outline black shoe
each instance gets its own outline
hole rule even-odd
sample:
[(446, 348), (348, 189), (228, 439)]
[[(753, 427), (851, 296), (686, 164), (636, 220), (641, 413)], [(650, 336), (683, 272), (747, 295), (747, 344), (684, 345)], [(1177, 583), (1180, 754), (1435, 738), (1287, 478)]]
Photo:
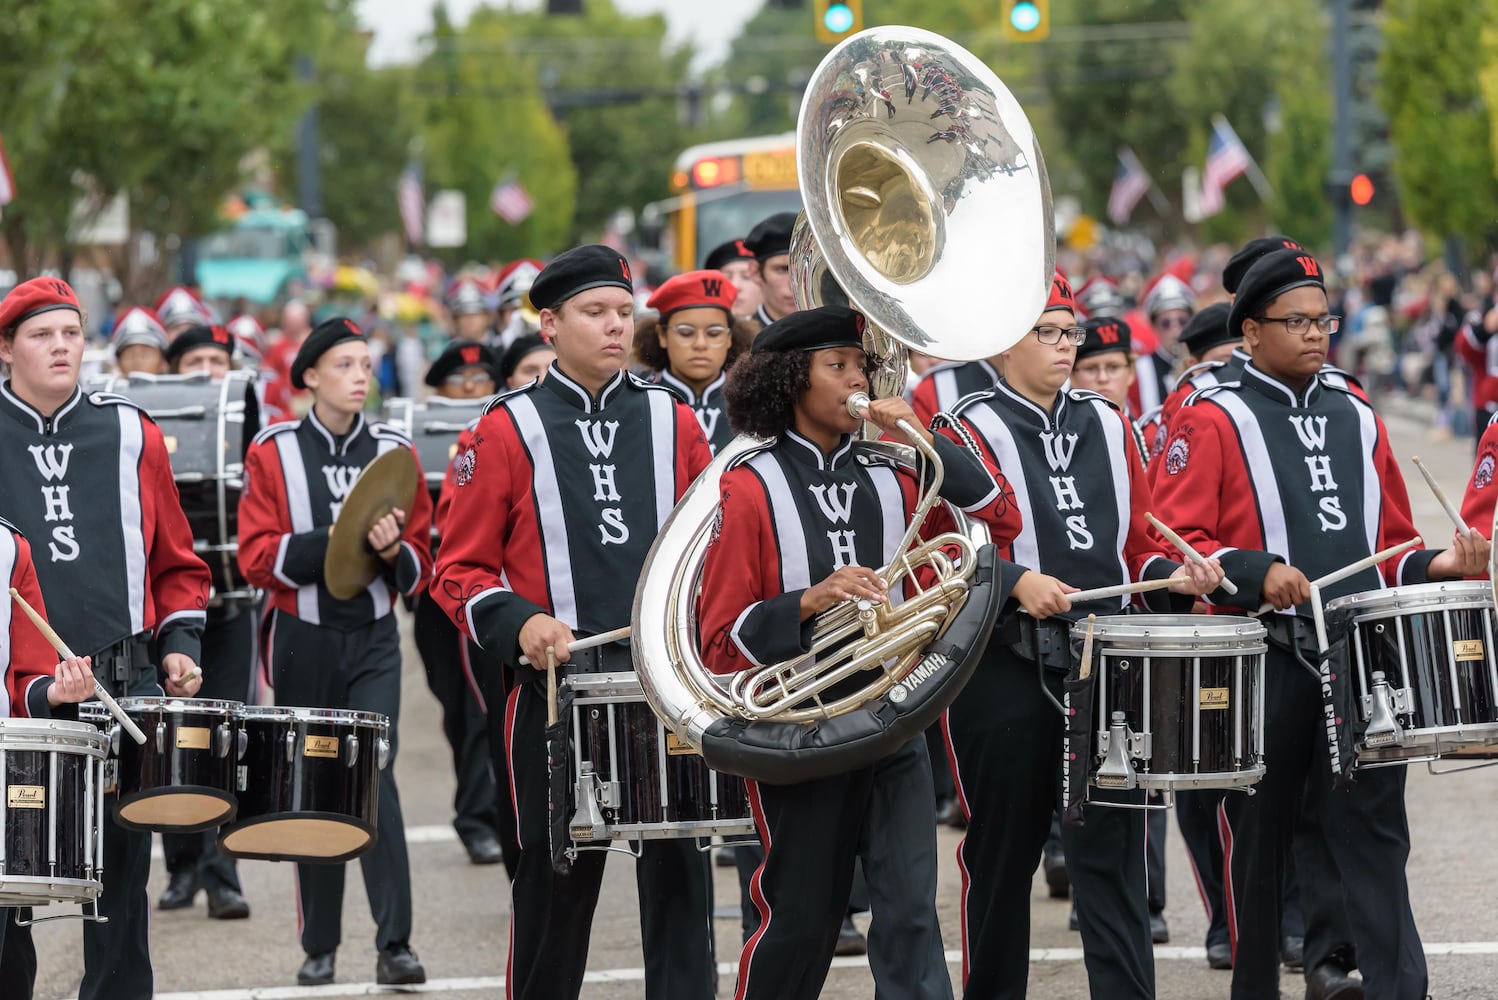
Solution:
[(936, 824), (964, 830), (967, 824), (966, 818), (957, 799), (953, 796), (939, 801), (936, 807)]
[(377, 961), (376, 980), (378, 984), (389, 985), (418, 984), (426, 982), (426, 971), (408, 945), (393, 945), (380, 951)]
[(1149, 919), (1152, 942), (1156, 944), (1167, 944), (1170, 940), (1170, 933), (1167, 921), (1162, 912), (1150, 912)]
[(1218, 970), (1230, 970), (1233, 966), (1232, 950), (1230, 943), (1220, 943), (1206, 946), (1207, 961), (1210, 968)]
[(171, 874), (168, 886), (158, 900), (158, 909), (163, 911), (187, 908), (193, 905), (199, 887), (196, 872), (190, 870)]
[(1068, 930), (1075, 932), (1079, 932), (1080, 928), (1079, 921), (1075, 905), (1074, 903), (1070, 910), (1068, 921)]
[(232, 888), (225, 887), (207, 889), (207, 916), (212, 919), (225, 920), (244, 919), (250, 917), (250, 908), (246, 900), (240, 892)]
[(1361, 982), (1352, 978), (1341, 968), (1333, 964), (1323, 964), (1310, 972), (1306, 977), (1306, 1000), (1362, 1000), (1364, 994)]
[(718, 868), (737, 868), (736, 853), (736, 848), (730, 845), (722, 848), (714, 852), (714, 865)]
[(1063, 853), (1058, 847), (1056, 850), (1047, 849), (1043, 855), (1044, 874), (1050, 898), (1057, 899), (1070, 898), (1070, 884)]
[(333, 983), (335, 972), (335, 952), (330, 952), (317, 955), (309, 955), (304, 962), (297, 975), (298, 986), (318, 986)]
[(835, 955), (841, 956), (862, 955), (867, 954), (867, 942), (865, 937), (854, 924), (850, 914), (844, 918), (835, 949)]
[(496, 837), (488, 833), (482, 833), (464, 840), (464, 846), (467, 852), (471, 863), (475, 865), (491, 865), (500, 863), (503, 859), (501, 847)]
[(1282, 948), (1281, 952), (1282, 962), (1286, 969), (1297, 971), (1303, 969), (1304, 945), (1304, 938), (1299, 936), (1285, 936), (1282, 941)]

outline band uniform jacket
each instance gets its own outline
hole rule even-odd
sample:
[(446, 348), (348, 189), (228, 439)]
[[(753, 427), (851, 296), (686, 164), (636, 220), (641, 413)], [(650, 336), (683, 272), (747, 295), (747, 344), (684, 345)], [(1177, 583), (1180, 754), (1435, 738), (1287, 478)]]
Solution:
[(1479, 440), (1473, 470), (1463, 498), (1460, 510), (1464, 522), (1485, 537), (1491, 537), (1494, 516), (1495, 498), (1498, 494), (1498, 488), (1494, 484), (1495, 463), (1498, 463), (1498, 414), (1489, 420)]
[(988, 360), (959, 363), (951, 362), (932, 367), (915, 387), (911, 395), (911, 406), (923, 427), (929, 427), (937, 412), (951, 412), (962, 398), (972, 393), (992, 388), (999, 380), (999, 373)]
[(392, 612), (395, 594), (414, 596), (430, 578), (431, 496), (418, 473), (418, 485), (404, 524), (398, 556), (359, 595), (346, 601), (335, 598), (324, 586), (324, 563), (331, 527), (363, 467), (379, 455), (399, 447), (416, 454), (410, 439), (388, 425), (357, 415), (348, 434), (338, 439), (317, 418), (313, 409), (303, 419), (272, 424), (256, 435), (244, 459), (244, 483), (239, 505), (239, 564), (248, 581), (267, 590), (273, 607), (306, 622), (350, 632)]
[[(1150, 495), (1135, 427), (1117, 406), (1096, 392), (1063, 389), (1049, 413), (1001, 380), (994, 388), (965, 398), (954, 413), (974, 427), (986, 457), (1012, 486), (1024, 526), (1003, 556), (1018, 564), (1055, 577), (1072, 586), (1087, 589), (1168, 577), (1179, 567), (1144, 516), (1150, 509)], [(1062, 617), (1073, 620), (1092, 614), (1117, 614), (1131, 602), (1128, 596), (1076, 604)], [(1189, 609), (1189, 598), (1176, 598), (1158, 590), (1144, 596), (1146, 605), (1160, 611)]]
[[(916, 476), (911, 469), (880, 457), (854, 452), (852, 436), (845, 436), (831, 454), (792, 430), (762, 450), (751, 453), (721, 476), (719, 505), (705, 559), (698, 615), (705, 665), (715, 673), (728, 673), (791, 659), (809, 650), (814, 619), (800, 620), (801, 594), (845, 565), (880, 568), (894, 561), (918, 501)], [(951, 440), (947, 429), (934, 437), (945, 471), (941, 495), (959, 508), (989, 525), (994, 541), (1002, 546), (1021, 528), (1010, 491), (975, 454)], [(952, 529), (950, 514), (938, 504), (922, 527), (925, 538)], [(890, 593), (891, 602), (908, 595)]]
[(1177, 360), (1173, 354), (1162, 353), (1163, 349), (1157, 349), (1149, 353), (1137, 356), (1134, 361), (1136, 378), (1129, 392), (1130, 411), (1135, 414), (1142, 414), (1163, 405), (1174, 383), (1174, 372), (1177, 366)]
[(699, 395), (685, 382), (675, 376), (668, 370), (663, 370), (655, 374), (655, 382), (673, 391), (681, 401), (689, 407), (697, 418), (712, 454), (716, 453), (733, 439), (734, 434), (728, 422), (724, 388), (727, 380), (726, 371), (720, 373)]
[(29, 539), (42, 592), (51, 596), (51, 624), (79, 655), (90, 655), (138, 633), (154, 630), (159, 654), (182, 653), (197, 662), (210, 588), (209, 569), (193, 551), (191, 529), (179, 501), (163, 433), (147, 414), (122, 396), (100, 392), (85, 394), (79, 389), (48, 419), (14, 394), (8, 381), (0, 389), (0, 509)]
[[(1405, 483), (1389, 445), (1386, 428), (1371, 406), (1331, 373), (1321, 373), (1299, 393), (1248, 363), (1240, 381), (1220, 384), (1191, 395), (1172, 423), (1156, 484), (1156, 514), (1202, 554), (1217, 557), (1239, 592), (1230, 598), (1220, 589), (1204, 598), (1210, 606), (1228, 604), (1235, 608), (1258, 609), (1264, 576), (1274, 561), (1285, 561), (1313, 579), (1415, 536)], [(1424, 581), (1426, 567), (1436, 552), (1416, 549), (1327, 588), (1323, 598)], [(1304, 606), (1281, 613), (1308, 616)]]
[(693, 479), (708, 465), (712, 457), (696, 416), (671, 391), (621, 371), (594, 396), (553, 364), (545, 379), (498, 396), (481, 417), (467, 448), (455, 458), (454, 483), (432, 593), (457, 625), (483, 647), (514, 665), (518, 657), (518, 634), (527, 619), (540, 612), (589, 635), (626, 625), (645, 556), (664, 522)]
[[(51, 645), (15, 602), (7, 598), (0, 607), (0, 636), (5, 636), (0, 651), (0, 718), (46, 718), (51, 714), (47, 699), (58, 658)], [(0, 518), (0, 573), (30, 606), (45, 618), (46, 612), (29, 543), (14, 526)]]

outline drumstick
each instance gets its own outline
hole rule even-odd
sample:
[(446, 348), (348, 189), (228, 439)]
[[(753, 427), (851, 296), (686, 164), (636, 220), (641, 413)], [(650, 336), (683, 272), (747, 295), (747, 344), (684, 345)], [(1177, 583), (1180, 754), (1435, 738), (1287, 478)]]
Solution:
[(546, 646), (547, 664), (548, 726), (555, 726), (558, 720), (555, 650), (554, 646)]
[(1066, 595), (1073, 605), (1089, 601), (1153, 591), (1170, 587), (1176, 581), (1169, 578), (1163, 578), (1075, 592)]
[(1094, 630), (1096, 618), (1096, 614), (1089, 614), (1087, 618), (1087, 624), (1082, 652), (1079, 673), (1079, 679), (1085, 680), (1090, 676), (1094, 634)]
[[(1374, 566), (1422, 543), (1422, 539), (1419, 535), (1401, 544), (1387, 548), (1309, 582), (1312, 588), (1323, 589)], [(1261, 615), (1273, 610), (1272, 604), (1265, 602), (1256, 613)]]
[[(578, 651), (596, 647), (629, 637), (631, 633), (631, 626), (624, 626), (614, 630), (574, 641), (568, 644), (569, 651)], [(518, 660), (519, 664), (528, 666), (532, 663), (528, 658), (522, 655)]]
[(1471, 528), (1467, 525), (1442, 488), (1418, 456), (1413, 456), (1412, 461), (1424, 478), (1432, 492), (1461, 535), (1465, 538), (1471, 539)]
[[(56, 632), (29, 604), (13, 586), (10, 590), (11, 598), (25, 613), (54, 648), (58, 654), (66, 658), (72, 658), (76, 656)], [(137, 743), (143, 745), (146, 741), (146, 736), (121, 708), (99, 680), (90, 673), (96, 695)]]
[[(1145, 516), (1156, 529), (1190, 561), (1199, 564), (1205, 564), (1205, 558), (1175, 532), (1152, 514), (1147, 512)], [(1229, 595), (1234, 595), (1239, 591), (1231, 580), (1224, 577), (1220, 585), (1221, 589)]]

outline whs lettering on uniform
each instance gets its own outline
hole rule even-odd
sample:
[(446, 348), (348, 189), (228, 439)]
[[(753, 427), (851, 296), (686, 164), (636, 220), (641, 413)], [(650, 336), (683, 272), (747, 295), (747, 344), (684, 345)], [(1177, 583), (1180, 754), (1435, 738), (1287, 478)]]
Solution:
[(694, 411), (706, 437), (711, 441), (721, 413), (720, 408), (709, 408), (703, 407)]
[(1341, 531), (1348, 525), (1347, 517), (1340, 504), (1340, 497), (1336, 494), (1339, 489), (1332, 472), (1330, 455), (1313, 453), (1323, 451), (1326, 445), (1328, 417), (1293, 415), (1288, 417), (1303, 447), (1314, 454), (1303, 456), (1310, 475), (1310, 488), (1313, 494), (1329, 494), (1318, 497), (1318, 520), (1323, 531)]
[[(593, 459), (611, 459), (619, 421), (601, 421), (575, 420), (585, 447)], [(601, 503), (619, 502), (623, 499), (617, 488), (616, 465), (597, 462), (588, 464), (594, 483), (594, 500)], [(602, 544), (625, 544), (630, 536), (628, 525), (624, 521), (622, 507), (605, 507), (600, 512), (601, 522), (598, 526)]]
[(330, 507), (333, 520), (337, 520), (344, 502), (361, 472), (358, 467), (340, 466), (321, 466), (330, 493), (333, 498)]
[[(62, 522), (53, 528), (48, 551), (53, 562), (77, 560), (81, 550), (76, 540), (74, 528), (70, 523), (74, 517), (69, 504), (70, 485), (42, 485), (41, 490), (45, 506), (45, 521), (50, 522)], [(73, 443), (52, 445), (31, 445), (28, 449), (41, 476), (50, 483), (65, 479), (68, 471)]]
[(1047, 462), (1052, 471), (1059, 474), (1048, 477), (1055, 496), (1057, 510), (1062, 512), (1067, 529), (1068, 546), (1074, 550), (1087, 550), (1093, 547), (1095, 539), (1087, 526), (1085, 514), (1069, 514), (1070, 511), (1082, 511), (1085, 505), (1076, 488), (1075, 476), (1067, 474), (1080, 436), (1075, 433), (1060, 434), (1042, 431), (1040, 437)]
[[(853, 499), (858, 485), (852, 483), (837, 484), (816, 484), (809, 487), (821, 511), (831, 524), (849, 524), (853, 508)], [(827, 532), (832, 552), (834, 570), (856, 564), (856, 531), (849, 529), (834, 529)]]

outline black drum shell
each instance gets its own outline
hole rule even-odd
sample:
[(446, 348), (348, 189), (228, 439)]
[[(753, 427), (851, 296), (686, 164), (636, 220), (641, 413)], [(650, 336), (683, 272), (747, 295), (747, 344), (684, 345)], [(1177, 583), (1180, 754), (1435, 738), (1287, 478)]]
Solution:
[[(194, 699), (172, 699), (172, 704), (189, 707), (179, 709), (150, 704), (160, 699), (123, 699), (121, 706), (147, 737), (145, 744), (138, 744), (124, 731), (117, 742), (117, 799), (110, 807), (116, 822), (129, 829), (175, 833), (191, 833), (215, 828), (234, 819), (238, 805), (235, 789), (238, 723), (231, 711), (199, 711), (190, 707)], [(185, 795), (222, 802), (222, 810), (192, 822), (141, 821), (141, 815), (152, 811), (144, 800)], [(170, 809), (170, 803), (162, 802), (163, 811)], [(210, 811), (205, 802), (199, 811)]]
[[(46, 789), (44, 808), (7, 808), (3, 834), (5, 847), (3, 869), (5, 876), (49, 877), (83, 880), (95, 877), (85, 862), (86, 773), (89, 761), (85, 755), (55, 751), (9, 750), (4, 753), (5, 762), (2, 795), (8, 796), (15, 786), (40, 787)], [(48, 830), (53, 814), (57, 821), (57, 864), (54, 870), (48, 862)], [(55, 754), (58, 766), (57, 783), (53, 784), (50, 776), (51, 758)]]

